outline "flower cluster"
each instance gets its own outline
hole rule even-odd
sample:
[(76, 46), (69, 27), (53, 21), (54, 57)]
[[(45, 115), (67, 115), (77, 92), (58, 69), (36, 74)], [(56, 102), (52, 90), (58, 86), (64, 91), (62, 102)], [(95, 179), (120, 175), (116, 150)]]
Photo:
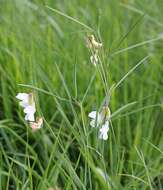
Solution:
[(88, 116), (91, 118), (91, 122), (90, 123), (91, 127), (95, 127), (100, 128), (99, 131), (99, 138), (105, 140), (109, 139), (108, 138), (109, 125), (110, 117), (110, 110), (108, 106), (104, 106), (102, 109), (102, 111), (98, 113), (99, 112), (95, 111), (90, 112)]
[(35, 119), (35, 115), (36, 109), (33, 93), (28, 93), (30, 94), (24, 93), (18, 93), (16, 97), (19, 101), (20, 100), (19, 104), (22, 108), (23, 106), (23, 110), (25, 114), (25, 120), (28, 121), (29, 121), (30, 126), (34, 131), (41, 128), (43, 125), (43, 118), (41, 117), (36, 119), (36, 122)]
[(87, 46), (91, 51), (92, 54), (90, 58), (91, 63), (95, 65), (95, 67), (98, 62), (98, 49), (102, 47), (102, 43), (97, 42), (95, 39), (94, 35), (91, 35), (87, 37), (87, 41), (85, 42), (87, 42)]

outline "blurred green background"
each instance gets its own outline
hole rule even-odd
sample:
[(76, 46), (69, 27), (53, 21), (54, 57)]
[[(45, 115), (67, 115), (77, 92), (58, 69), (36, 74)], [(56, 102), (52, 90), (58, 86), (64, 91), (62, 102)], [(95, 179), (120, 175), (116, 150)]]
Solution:
[[(73, 189), (98, 190), (113, 189), (120, 190), (143, 189), (147, 190), (152, 189), (161, 190), (163, 186), (163, 141), (163, 43), (163, 0), (52, 0), (0, 0), (0, 190), (10, 189), (25, 190), (31, 189), (46, 190), (53, 186), (54, 190), (60, 189), (69, 190)], [(107, 86), (116, 85), (125, 76), (125, 80), (112, 92), (109, 106), (113, 114), (111, 127), (107, 141), (98, 140), (97, 130), (90, 127), (88, 113), (95, 109), (98, 110), (106, 94), (97, 68), (90, 63), (90, 52), (86, 46), (85, 41), (86, 35), (94, 34), (98, 40), (104, 44), (100, 52), (100, 56), (107, 78)], [(31, 92), (35, 93), (37, 108), (37, 115), (44, 117), (44, 127), (34, 134), (24, 120), (24, 115), (15, 97), (18, 92)], [(147, 56), (143, 63), (127, 76), (125, 75), (137, 64)]]

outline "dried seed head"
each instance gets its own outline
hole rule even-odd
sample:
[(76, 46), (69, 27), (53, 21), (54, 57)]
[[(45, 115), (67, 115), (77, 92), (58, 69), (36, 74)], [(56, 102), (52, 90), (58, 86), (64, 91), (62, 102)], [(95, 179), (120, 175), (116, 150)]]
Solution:
[(36, 119), (36, 122), (30, 122), (30, 127), (32, 128), (33, 132), (34, 132), (39, 129), (43, 127), (43, 119), (44, 118), (40, 117)]
[(36, 119), (37, 124), (41, 127), (43, 123), (43, 117), (40, 117)]
[(98, 49), (102, 47), (102, 43), (97, 42), (95, 39), (94, 35), (89, 35), (87, 38), (87, 46), (91, 49)]

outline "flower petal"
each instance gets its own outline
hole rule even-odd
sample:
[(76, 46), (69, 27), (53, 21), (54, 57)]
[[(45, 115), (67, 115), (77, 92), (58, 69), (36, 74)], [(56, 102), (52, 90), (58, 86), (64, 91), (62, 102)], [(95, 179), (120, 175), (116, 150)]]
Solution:
[(90, 126), (92, 127), (96, 127), (96, 123), (94, 119), (92, 121), (91, 119)]
[(100, 139), (107, 140), (108, 138), (108, 134), (107, 134), (109, 130), (109, 123), (107, 120), (102, 126), (99, 131), (100, 132), (99, 137)]
[(33, 121), (31, 122), (35, 121), (34, 114), (26, 114), (25, 116), (25, 120), (29, 121)]
[(25, 108), (30, 105), (27, 103), (29, 102), (22, 101), (18, 104), (22, 107)]
[(107, 121), (101, 126), (104, 128), (106, 128), (104, 129), (108, 131), (109, 129), (109, 121)]
[(88, 116), (93, 119), (96, 119), (97, 112), (95, 111), (93, 111), (89, 113)]
[(109, 134), (105, 133), (103, 135), (103, 140), (107, 140), (108, 139), (108, 135)]
[(25, 107), (24, 112), (25, 113), (30, 114), (34, 114), (36, 110), (35, 107), (35, 103), (34, 105)]
[(28, 97), (30, 96), (26, 93), (18, 93), (16, 97), (17, 99), (28, 102)]

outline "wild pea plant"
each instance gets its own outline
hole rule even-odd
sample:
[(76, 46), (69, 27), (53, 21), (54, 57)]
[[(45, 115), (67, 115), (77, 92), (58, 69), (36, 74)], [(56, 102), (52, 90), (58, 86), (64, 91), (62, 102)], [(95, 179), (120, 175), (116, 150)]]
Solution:
[[(99, 138), (105, 140), (107, 140), (108, 136), (109, 126), (110, 115), (110, 110), (107, 104), (108, 101), (106, 99), (105, 104), (106, 105), (103, 105), (102, 109), (99, 114), (97, 111), (94, 111), (90, 112), (88, 116), (92, 119), (90, 123), (91, 127), (99, 127)], [(90, 50), (92, 54), (90, 58), (91, 63), (95, 66), (98, 64), (101, 64), (100, 59), (98, 53), (99, 49), (102, 47), (102, 43), (97, 42), (95, 39), (94, 35), (89, 35), (87, 39), (87, 46)], [(102, 73), (102, 77), (101, 79), (103, 83), (103, 78), (106, 78), (105, 73), (102, 72), (100, 68), (102, 68), (103, 67), (98, 67), (100, 73), (101, 72)], [(106, 94), (106, 98), (105, 99), (109, 98), (108, 95), (109, 94)], [(106, 91), (107, 92), (108, 92), (108, 89), (105, 89)], [(105, 88), (105, 85), (104, 87)]]
[[(0, 189), (35, 190), (122, 190), (138, 189), (145, 190), (162, 189), (162, 173), (163, 169), (162, 158), (162, 103), (162, 67), (162, 0), (152, 1), (152, 5), (144, 1), (108, 1), (104, 0), (90, 1), (85, 1), (35, 0), (31, 1), (27, 0), (2, 0), (0, 7), (0, 144)], [(17, 92), (17, 98), (20, 102), (20, 110), (14, 97)], [(86, 36), (87, 49), (82, 36)], [(50, 7), (55, 5), (56, 9)]]
[[(35, 121), (35, 117), (34, 115), (36, 111), (34, 98), (33, 93), (28, 93), (30, 94), (24, 93), (17, 93), (19, 94), (15, 97), (20, 100), (21, 100), (19, 104), (20, 104), (20, 106), (24, 108), (25, 118), (26, 121), (30, 121), (30, 126), (32, 129), (34, 131), (38, 129), (42, 128), (43, 124), (43, 118), (37, 118)], [(105, 100), (105, 104), (102, 108), (101, 112), (99, 113), (96, 111), (94, 111), (90, 112), (88, 116), (92, 119), (90, 123), (91, 127), (96, 127), (100, 128), (99, 131), (99, 139), (107, 140), (108, 138), (109, 125), (110, 115), (110, 110), (106, 102), (108, 102), (108, 100)], [(97, 42), (95, 39), (94, 35), (91, 35), (87, 37), (87, 39), (86, 44), (89, 49), (90, 50), (92, 55), (91, 55), (90, 59), (91, 63), (95, 66), (98, 64), (101, 64), (99, 58), (98, 52), (101, 47), (102, 47), (102, 43)], [(101, 72), (101, 70), (98, 71), (102, 73), (102, 79), (106, 77), (105, 74)], [(106, 94), (106, 98), (104, 99), (109, 99), (108, 94)], [(106, 90), (107, 93), (108, 91), (108, 89), (104, 89)]]

